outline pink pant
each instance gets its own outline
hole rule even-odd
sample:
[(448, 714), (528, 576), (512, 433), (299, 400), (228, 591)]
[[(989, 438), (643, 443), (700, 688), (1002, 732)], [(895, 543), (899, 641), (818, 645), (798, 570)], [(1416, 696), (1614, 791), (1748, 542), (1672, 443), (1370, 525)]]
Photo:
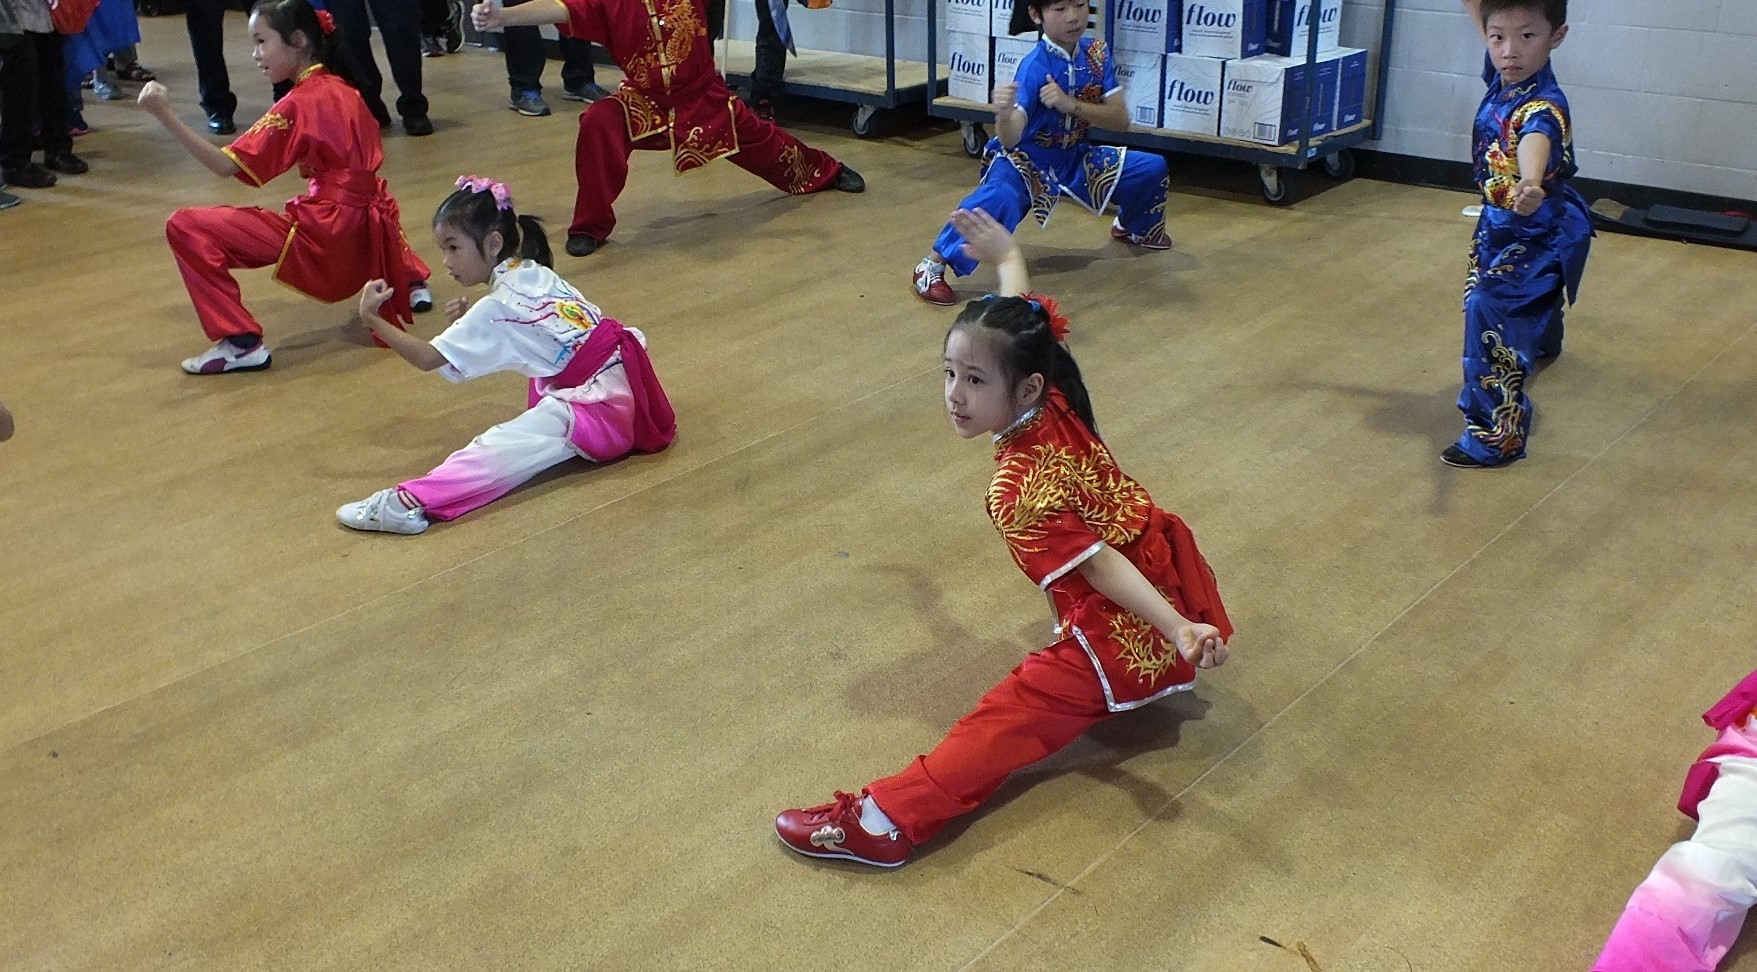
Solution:
[[(1735, 756), (1720, 760), (1720, 775), (1698, 809), (1700, 823), (1692, 837), (1669, 848), (1633, 895), (1593, 969), (1597, 972), (1712, 972), (1736, 939), (1748, 909), (1757, 901), (1757, 783), (1757, 759)], [(1726, 732), (1751, 732), (1737, 727)]]
[[(544, 470), (580, 454), (569, 439), (575, 417), (570, 403), (547, 397), (517, 418), (488, 429), (425, 476), (399, 484), (401, 489), (416, 498), (430, 519), (451, 520), (494, 501)], [(592, 452), (606, 461), (629, 453), (633, 440), (634, 402), (626, 397), (594, 402), (585, 407), (591, 412), (592, 426), (589, 431)]]

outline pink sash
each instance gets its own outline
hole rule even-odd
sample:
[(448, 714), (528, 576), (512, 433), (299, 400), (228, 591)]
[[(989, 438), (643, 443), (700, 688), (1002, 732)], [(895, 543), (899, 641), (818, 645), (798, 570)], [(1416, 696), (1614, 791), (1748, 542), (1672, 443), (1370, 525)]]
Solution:
[(592, 403), (570, 402), (574, 418), (569, 441), (592, 461), (609, 462), (635, 451), (655, 453), (666, 448), (675, 438), (675, 414), (654, 372), (644, 347), (632, 332), (617, 321), (608, 317), (602, 318), (558, 375), (531, 380), (527, 407), (533, 407), (551, 390), (578, 387), (590, 381), (616, 352), (620, 351), (622, 366), (634, 396), (634, 413), (626, 419)]
[(1744, 734), (1733, 729), (1757, 708), (1757, 670), (1748, 675), (1730, 692), (1703, 715), (1704, 723), (1720, 732), (1720, 737), (1702, 753), (1687, 775), (1678, 805), (1679, 811), (1696, 820), (1698, 806), (1708, 794), (1718, 776), (1719, 765), (1711, 760), (1730, 755), (1757, 757), (1757, 746)]

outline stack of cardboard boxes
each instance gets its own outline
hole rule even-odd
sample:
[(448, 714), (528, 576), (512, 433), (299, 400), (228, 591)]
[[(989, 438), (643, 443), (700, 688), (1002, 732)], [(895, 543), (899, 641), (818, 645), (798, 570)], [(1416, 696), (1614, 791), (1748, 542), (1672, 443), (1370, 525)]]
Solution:
[[(1106, 0), (1097, 20), (1112, 52), (1134, 127), (1278, 145), (1298, 140), (1303, 134), (1308, 86), (1314, 97), (1310, 135), (1317, 136), (1356, 125), (1363, 119), (1367, 79), (1367, 52), (1338, 46), (1343, 0)], [(1007, 36), (1013, 0), (947, 0), (951, 96), (986, 103), (994, 85), (1012, 79), (1018, 63), (1036, 39)], [(1310, 20), (1316, 10), (1319, 21), (1317, 60), (1307, 68), (1306, 57)]]

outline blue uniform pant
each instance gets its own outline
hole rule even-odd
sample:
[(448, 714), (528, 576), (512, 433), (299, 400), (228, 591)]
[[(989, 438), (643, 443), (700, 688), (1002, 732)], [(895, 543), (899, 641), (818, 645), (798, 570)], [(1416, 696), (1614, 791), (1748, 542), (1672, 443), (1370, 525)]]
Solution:
[[(959, 204), (963, 210), (982, 209), (1012, 232), (1028, 214), (1035, 214), (1040, 224), (1045, 223), (1059, 195), (1066, 194), (1096, 212), (1108, 202), (1118, 206), (1120, 224), (1130, 233), (1155, 240), (1166, 240), (1164, 211), (1169, 187), (1168, 167), (1162, 156), (1138, 150), (1126, 151), (1108, 146), (1085, 146), (1083, 157), (1072, 165), (1057, 188), (1025, 161), (1026, 172), (1013, 160), (1023, 153), (1001, 153), (997, 139), (990, 139), (988, 162), (978, 187)], [(969, 276), (979, 263), (963, 253), (964, 237), (948, 222), (932, 247), (958, 276)]]
[(1523, 458), (1531, 429), (1532, 405), (1524, 390), (1535, 362), (1561, 353), (1564, 309), (1572, 296), (1589, 247), (1591, 230), (1581, 205), (1577, 214), (1569, 199), (1552, 199), (1536, 216), (1523, 220), (1501, 211), (1483, 215), (1474, 238), (1464, 300), (1465, 338), (1462, 358), (1464, 383), (1457, 403), (1466, 423), (1457, 447), (1481, 463), (1496, 465)]

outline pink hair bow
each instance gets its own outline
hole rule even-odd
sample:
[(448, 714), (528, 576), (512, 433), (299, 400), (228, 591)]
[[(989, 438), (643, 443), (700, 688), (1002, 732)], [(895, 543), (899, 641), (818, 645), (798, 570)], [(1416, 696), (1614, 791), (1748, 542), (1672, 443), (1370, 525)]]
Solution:
[(477, 193), (487, 192), (492, 195), (499, 210), (508, 211), (512, 209), (512, 201), (509, 189), (504, 183), (495, 181), (488, 178), (474, 175), (460, 176), (456, 182), (457, 188)]

